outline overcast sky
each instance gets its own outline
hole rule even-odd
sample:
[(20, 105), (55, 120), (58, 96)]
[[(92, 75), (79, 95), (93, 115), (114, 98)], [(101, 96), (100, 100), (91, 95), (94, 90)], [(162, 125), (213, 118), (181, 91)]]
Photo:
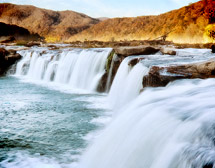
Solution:
[(199, 0), (0, 0), (2, 2), (7, 2), (17, 4), (27, 4), (32, 5), (43, 8), (55, 10), (72, 10), (74, 11), (83, 13), (88, 15), (92, 17), (123, 17), (127, 16), (127, 17), (147, 15), (153, 15), (162, 13), (175, 9), (179, 8), (193, 2), (197, 2)]

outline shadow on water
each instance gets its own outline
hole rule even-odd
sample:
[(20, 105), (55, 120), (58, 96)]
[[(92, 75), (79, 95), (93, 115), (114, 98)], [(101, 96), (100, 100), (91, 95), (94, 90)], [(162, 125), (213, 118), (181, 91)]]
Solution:
[(30, 144), (28, 142), (21, 139), (16, 139), (12, 140), (7, 138), (2, 138), (4, 139), (0, 139), (0, 149), (9, 148), (20, 148), (24, 149), (28, 148), (32, 148)]

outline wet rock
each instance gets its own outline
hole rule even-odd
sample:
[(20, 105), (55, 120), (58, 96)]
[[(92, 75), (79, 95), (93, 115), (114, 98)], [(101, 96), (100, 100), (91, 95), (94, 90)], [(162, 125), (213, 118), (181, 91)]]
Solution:
[(174, 66), (164, 67), (159, 67), (155, 66), (150, 69), (149, 75), (145, 76), (143, 79), (143, 87), (154, 87), (165, 86), (170, 82), (180, 79), (191, 79), (198, 78), (202, 79), (211, 78), (215, 78), (215, 59), (211, 59), (213, 60), (205, 61), (207, 62), (195, 63), (191, 64)]
[(184, 65), (178, 66), (171, 66), (167, 68), (167, 72), (174, 74), (181, 75), (185, 77), (195, 78), (199, 78), (203, 79), (213, 77), (215, 77), (215, 59), (211, 59), (211, 60), (204, 62), (197, 63)]
[(28, 42), (25, 46), (27, 47), (40, 46), (41, 44), (41, 42), (35, 41), (30, 41), (32, 42)]
[(161, 50), (158, 48), (156, 48), (148, 46), (136, 46), (134, 47), (119, 47), (114, 49), (116, 54), (120, 56), (124, 56), (124, 57), (136, 55), (151, 55), (156, 53)]
[(19, 60), (21, 59), (21, 55), (17, 53), (15, 52), (17, 51), (12, 50), (8, 51), (3, 48), (0, 48), (0, 76), (4, 75), (10, 67), (14, 64)]
[[(107, 87), (107, 85), (108, 77), (109, 73), (112, 73), (109, 75), (111, 75), (110, 82), (110, 87), (112, 83), (119, 67), (124, 58), (125, 57), (117, 57), (119, 56), (113, 57), (114, 53), (111, 53), (112, 55), (111, 59), (109, 59), (107, 60), (108, 64), (107, 66), (106, 64), (106, 68), (105, 72), (106, 71), (104, 75), (102, 77), (97, 88), (97, 91), (100, 92), (105, 92), (107, 88), (108, 91), (110, 89), (105, 87)], [(112, 65), (110, 65), (112, 62), (112, 58), (113, 60), (113, 64), (112, 71), (110, 72), (110, 66)]]
[(97, 88), (97, 91), (101, 93), (106, 91), (106, 86), (108, 78), (108, 73), (106, 72), (102, 77)]
[(213, 53), (215, 53), (215, 45), (213, 45), (211, 46), (212, 52)]
[(137, 57), (136, 59), (132, 59), (128, 64), (128, 65), (133, 67), (134, 66), (139, 62), (139, 59)]
[(144, 58), (134, 58), (136, 59), (133, 59), (127, 64), (132, 67), (134, 66), (142, 60), (144, 60)]
[(48, 47), (52, 50), (56, 50), (60, 48), (61, 47), (58, 47), (54, 45), (50, 45), (46, 46)]
[(144, 76), (142, 84), (143, 84), (143, 87), (163, 87), (167, 85), (168, 83), (178, 79), (182, 79), (185, 77), (181, 76), (166, 75), (162, 75), (161, 72), (162, 70), (163, 72), (164, 68), (154, 66), (154, 67), (151, 68), (149, 72), (149, 75), (145, 76)]
[(160, 52), (165, 55), (176, 55), (177, 54), (176, 51), (172, 50), (174, 49), (166, 48), (161, 48)]
[(204, 168), (213, 168), (213, 163), (207, 163), (207, 164), (202, 167)]

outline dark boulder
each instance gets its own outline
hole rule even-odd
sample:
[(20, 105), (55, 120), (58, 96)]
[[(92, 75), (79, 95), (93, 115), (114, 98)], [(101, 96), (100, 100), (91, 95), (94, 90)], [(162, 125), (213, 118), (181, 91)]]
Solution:
[(128, 65), (132, 67), (134, 66), (142, 60), (144, 60), (144, 58), (136, 58), (132, 59), (132, 60), (128, 62)]
[(212, 52), (213, 53), (215, 53), (215, 45), (213, 45), (211, 46)]
[(148, 75), (146, 76), (144, 76), (142, 84), (143, 84), (143, 87), (163, 87), (167, 85), (168, 83), (178, 79), (182, 79), (186, 77), (182, 76), (180, 76), (174, 75), (176, 76), (170, 75), (162, 75), (162, 73), (161, 72), (165, 69), (162, 67), (153, 66), (150, 70)]
[[(113, 57), (114, 56), (114, 52), (110, 54), (112, 54), (112, 58), (111, 56), (110, 59), (107, 60), (106, 68), (106, 72), (105, 73), (102, 77), (97, 88), (97, 91), (100, 92), (105, 92), (105, 91), (110, 89), (111, 88), (107, 88), (108, 77), (109, 75), (111, 76), (110, 81), (110, 87), (112, 83), (117, 72), (120, 65), (124, 58), (125, 57), (117, 57), (119, 56)], [(112, 67), (111, 69), (111, 65), (113, 63)]]
[(17, 51), (11, 50), (8, 51), (3, 48), (0, 48), (0, 76), (5, 75), (8, 69), (19, 60), (21, 59), (21, 55), (17, 53), (15, 52)]
[(207, 163), (207, 164), (202, 167), (204, 168), (213, 168), (213, 163)]

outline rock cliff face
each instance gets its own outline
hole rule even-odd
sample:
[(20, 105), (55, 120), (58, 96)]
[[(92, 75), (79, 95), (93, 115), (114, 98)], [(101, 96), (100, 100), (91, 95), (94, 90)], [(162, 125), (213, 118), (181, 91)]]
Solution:
[(70, 36), (80, 32), (99, 22), (99, 20), (95, 19), (83, 14), (74, 12), (72, 11), (62, 11), (60, 12), (49, 10), (37, 8), (33, 6), (20, 5), (16, 5), (7, 3), (1, 3), (0, 6), (0, 22), (3, 22), (7, 24), (13, 24), (23, 28), (27, 29), (32, 33), (37, 33), (41, 36), (45, 37), (47, 41), (51, 41), (49, 42), (55, 41), (64, 40), (70, 37)]

